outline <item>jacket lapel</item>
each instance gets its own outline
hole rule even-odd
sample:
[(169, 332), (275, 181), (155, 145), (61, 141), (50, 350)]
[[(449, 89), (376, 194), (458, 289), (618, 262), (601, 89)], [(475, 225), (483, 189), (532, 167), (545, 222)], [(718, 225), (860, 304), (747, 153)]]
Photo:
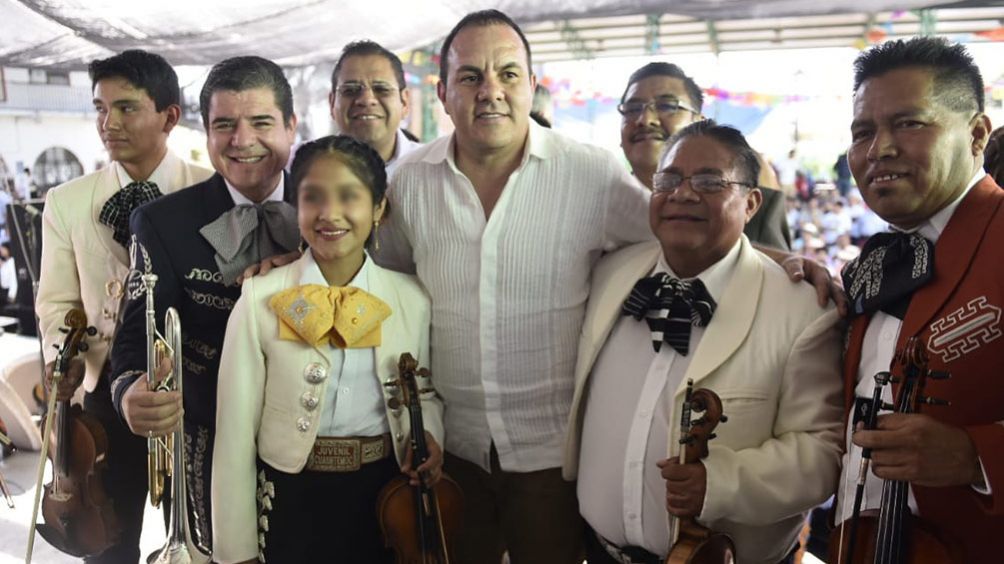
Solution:
[(207, 224), (217, 219), (220, 215), (234, 206), (233, 198), (231, 197), (224, 180), (222, 176), (217, 172), (206, 181), (207, 186), (206, 195), (206, 204), (203, 208), (203, 218), (202, 225)]
[(677, 390), (677, 394), (686, 387), (686, 381), (692, 378), (695, 384), (710, 374), (737, 350), (751, 329), (760, 296), (763, 279), (763, 265), (747, 239), (743, 237), (737, 265), (711, 321), (703, 335), (685, 376)]
[(935, 246), (934, 275), (932, 282), (919, 289), (914, 295), (904, 320), (899, 340), (901, 345), (908, 338), (918, 334), (950, 297), (969, 268), (977, 249), (1000, 203), (994, 192), (1001, 190), (988, 175), (973, 187), (957, 208)]
[(593, 283), (589, 299), (596, 311), (587, 313), (587, 318), (593, 321), (583, 327), (583, 340), (581, 344), (586, 352), (585, 364), (576, 371), (583, 375), (588, 374), (602, 347), (617, 321), (621, 316), (621, 308), (637, 281), (649, 274), (658, 260), (661, 249), (657, 242), (643, 245), (622, 263), (613, 266), (608, 273), (600, 274)]
[[(373, 353), (377, 379), (382, 386), (387, 381), (396, 379), (396, 363), (400, 353), (391, 343), (403, 343), (412, 342), (400, 333), (407, 330), (402, 323), (402, 318), (400, 312), (402, 308), (398, 295), (394, 288), (385, 278), (383, 270), (373, 262), (371, 258), (367, 257), (370, 262), (368, 266), (368, 283), (370, 293), (384, 301), (391, 309), (391, 315), (381, 323), (381, 345), (374, 347)], [(418, 355), (417, 351), (410, 351), (414, 357)]]
[(98, 234), (98, 239), (108, 252), (124, 266), (129, 266), (130, 261), (128, 250), (113, 239), (111, 228), (100, 222), (100, 214), (106, 202), (120, 189), (117, 171), (118, 164), (114, 162), (104, 168), (95, 182), (95, 188), (93, 192), (92, 210), (93, 224)]
[(844, 399), (845, 413), (849, 413), (852, 407), (857, 380), (858, 368), (861, 360), (864, 338), (872, 316), (861, 315), (851, 320), (847, 337), (847, 344), (843, 360), (844, 392)]

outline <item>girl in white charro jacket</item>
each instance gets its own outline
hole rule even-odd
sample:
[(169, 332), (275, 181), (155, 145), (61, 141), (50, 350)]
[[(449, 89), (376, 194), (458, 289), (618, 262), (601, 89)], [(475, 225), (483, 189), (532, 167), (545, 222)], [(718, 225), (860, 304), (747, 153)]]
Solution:
[[(385, 270), (372, 262), (365, 252), (366, 242), (379, 225), (385, 206), (386, 175), (381, 158), (368, 146), (345, 136), (329, 136), (303, 145), (297, 153), (289, 180), (296, 191), (300, 232), (309, 248), (298, 261), (246, 281), (228, 324), (219, 377), (213, 485), (214, 560), (221, 563), (262, 561), (270, 563), (327, 562), (372, 564), (392, 561), (381, 539), (374, 509), (379, 489), (401, 471), (418, 477), (410, 465), (408, 414), (400, 401), (392, 401), (398, 390), (382, 385), (396, 378), (399, 355), (408, 351), (427, 367), (430, 314), (429, 299), (414, 277)], [(442, 404), (432, 396), (422, 400), (431, 457), (419, 470), (433, 483), (441, 476)]]

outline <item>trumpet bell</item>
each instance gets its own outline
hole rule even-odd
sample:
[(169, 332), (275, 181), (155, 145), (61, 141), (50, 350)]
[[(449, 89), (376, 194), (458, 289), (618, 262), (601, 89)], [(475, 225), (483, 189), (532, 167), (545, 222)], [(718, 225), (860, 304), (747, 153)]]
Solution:
[(147, 564), (206, 564), (210, 562), (210, 557), (193, 547), (175, 544), (169, 544), (150, 554), (147, 559)]

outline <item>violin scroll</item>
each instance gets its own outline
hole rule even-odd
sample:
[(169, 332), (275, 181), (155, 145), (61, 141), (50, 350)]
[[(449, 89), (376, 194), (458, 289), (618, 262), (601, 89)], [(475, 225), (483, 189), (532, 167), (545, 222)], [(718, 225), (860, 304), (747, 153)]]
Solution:
[[(720, 423), (726, 423), (728, 419), (724, 413), (721, 400), (715, 392), (705, 388), (693, 390), (693, 380), (688, 380), (686, 393), (681, 412), (680, 442), (683, 446), (680, 455), (682, 464), (693, 464), (708, 456), (708, 442), (716, 437), (714, 430)], [(733, 564), (736, 559), (734, 541), (726, 534), (715, 532), (701, 525), (692, 516), (679, 519), (679, 535), (666, 560), (666, 564)], [(693, 419), (694, 411), (703, 413), (699, 418)]]

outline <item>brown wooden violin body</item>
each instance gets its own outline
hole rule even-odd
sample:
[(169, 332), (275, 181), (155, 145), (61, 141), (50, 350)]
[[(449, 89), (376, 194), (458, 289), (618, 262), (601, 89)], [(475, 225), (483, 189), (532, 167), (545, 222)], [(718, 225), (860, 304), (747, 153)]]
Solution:
[[(461, 526), (463, 497), (458, 485), (445, 474), (432, 488), (423, 483), (418, 486), (410, 486), (408, 477), (402, 475), (394, 478), (380, 492), (377, 503), (377, 515), (386, 545), (392, 548), (396, 556), (395, 564), (450, 564), (449, 537)], [(428, 369), (418, 369), (416, 360), (409, 353), (403, 353), (399, 363), (399, 381), (387, 385), (399, 386), (408, 409), (411, 427), (412, 467), (417, 468), (429, 458), (422, 416), (420, 393), (431, 393), (432, 389), (419, 391), (415, 376), (429, 377)]]
[[(397, 564), (444, 564), (450, 561), (448, 548), (445, 544), (450, 532), (458, 530), (462, 513), (462, 493), (460, 487), (450, 478), (444, 475), (428, 493), (415, 491), (421, 489), (411, 486), (405, 476), (396, 477), (382, 489), (378, 498), (379, 518), (386, 542), (395, 550)], [(422, 519), (416, 517), (416, 509), (421, 504), (423, 513), (434, 513), (440, 515), (439, 525), (427, 532), (422, 530), (424, 515)], [(432, 550), (424, 549), (421, 541), (424, 537)]]
[[(689, 381), (681, 416), (681, 464), (694, 464), (708, 455), (708, 441), (715, 437), (713, 431), (719, 423), (727, 421), (727, 417), (723, 413), (721, 400), (713, 391), (706, 389), (693, 390), (693, 382)], [(736, 560), (735, 544), (728, 535), (715, 532), (697, 523), (693, 517), (679, 518), (679, 531), (677, 539), (666, 560), (666, 564), (733, 564)], [(692, 411), (704, 412), (704, 416), (692, 421)]]
[[(55, 429), (52, 433), (48, 455), (52, 462), (53, 479), (45, 488), (42, 503), (43, 523), (35, 526), (46, 541), (64, 553), (79, 557), (99, 554), (117, 540), (120, 529), (114, 512), (111, 498), (105, 492), (102, 475), (108, 448), (107, 436), (100, 422), (82, 411), (81, 407), (66, 400), (55, 402)], [(66, 373), (71, 359), (80, 351), (86, 351), (85, 335), (93, 334), (94, 329), (87, 327), (85, 314), (79, 310), (72, 310), (66, 316), (67, 334), (56, 360), (54, 371), (57, 379)]]
[[(830, 537), (827, 562), (837, 564), (961, 564), (965, 562), (961, 546), (944, 537), (934, 526), (912, 514), (908, 506), (909, 482), (887, 480), (883, 482), (881, 506), (879, 510), (859, 512), (861, 495), (871, 453), (869, 448), (862, 452), (863, 464), (854, 503), (854, 514), (834, 530)], [(892, 380), (887, 372), (876, 375), (877, 386), (870, 409), (870, 417), (864, 426), (868, 429), (875, 429), (875, 415), (881, 409), (893, 408), (896, 413), (918, 413), (920, 404), (943, 405), (947, 402), (923, 396), (924, 386), (927, 378), (949, 378), (948, 373), (936, 373), (929, 370), (927, 351), (917, 337), (912, 337), (893, 359), (903, 367), (901, 380)], [(881, 388), (887, 381), (899, 382), (900, 386), (894, 407), (881, 401)]]

